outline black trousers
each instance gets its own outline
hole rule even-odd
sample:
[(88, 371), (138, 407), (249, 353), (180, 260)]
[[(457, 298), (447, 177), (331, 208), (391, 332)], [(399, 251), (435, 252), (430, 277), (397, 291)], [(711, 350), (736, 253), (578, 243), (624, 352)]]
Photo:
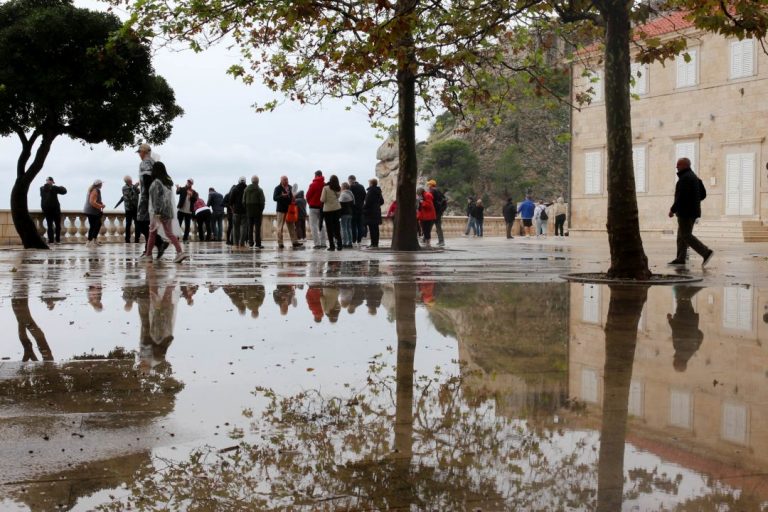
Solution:
[(249, 245), (261, 246), (262, 244), (261, 236), (262, 218), (262, 213), (251, 215), (247, 215), (247, 223), (248, 237), (247, 237)]
[(135, 224), (135, 242), (138, 243), (140, 238), (140, 234), (138, 230), (138, 222), (136, 219), (137, 215), (137, 211), (125, 211), (125, 243), (130, 242), (131, 236), (131, 232), (132, 224)]
[(378, 247), (380, 235), (380, 229), (379, 224), (375, 223), (368, 223), (367, 225), (370, 238), (370, 247)]
[(61, 224), (61, 212), (45, 212), (44, 215), (47, 226), (47, 233), (48, 243), (60, 242)]
[(341, 209), (330, 212), (323, 212), (323, 219), (324, 219), (327, 231), (327, 235), (331, 249), (334, 249), (334, 240), (336, 240), (336, 245), (340, 250), (342, 247), (342, 242), (340, 222)]
[(212, 239), (212, 230), (211, 221), (212, 215), (210, 211), (204, 211), (200, 213), (195, 215), (196, 224), (197, 224), (198, 241), (204, 241)]
[(233, 219), (234, 213), (228, 210), (227, 215), (227, 221), (226, 238), (226, 242), (229, 246), (233, 244), (232, 234), (233, 228)]
[(709, 248), (705, 245), (693, 235), (693, 229), (696, 218), (677, 217), (678, 222), (677, 245), (677, 254), (676, 259), (681, 262), (685, 261), (686, 257), (687, 248), (690, 247), (704, 258), (709, 252)]
[(360, 243), (365, 232), (365, 226), (363, 223), (363, 216), (362, 211), (353, 210), (352, 219), (352, 234), (354, 243)]
[(555, 217), (555, 236), (564, 236), (564, 226), (566, 218), (566, 214), (561, 214), (556, 216)]
[(430, 242), (431, 238), (431, 234), (432, 228), (435, 222), (434, 220), (430, 220), (426, 221), (421, 221), (422, 234), (425, 242)]
[(96, 215), (87, 214), (88, 223), (89, 223), (88, 237), (88, 241), (95, 240), (98, 236), (102, 224), (101, 215), (102, 214)]
[(179, 211), (177, 215), (180, 227), (183, 227), (183, 241), (187, 241), (189, 238), (189, 236), (193, 214), (186, 213)]

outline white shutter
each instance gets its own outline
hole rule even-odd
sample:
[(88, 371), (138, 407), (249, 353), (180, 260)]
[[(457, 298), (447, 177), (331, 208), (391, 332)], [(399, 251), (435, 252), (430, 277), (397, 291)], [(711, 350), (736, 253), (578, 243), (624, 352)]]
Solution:
[(689, 429), (691, 428), (692, 404), (691, 395), (689, 391), (673, 389), (670, 392), (670, 424), (674, 426)]
[(631, 63), (631, 74), (634, 81), (631, 86), (631, 93), (640, 96), (647, 94), (648, 88), (648, 65), (637, 63)]
[(599, 194), (602, 189), (601, 182), (602, 160), (602, 153), (599, 151), (591, 151), (585, 153), (585, 194)]
[(599, 387), (598, 374), (596, 370), (591, 368), (583, 368), (581, 374), (581, 397), (585, 402), (598, 403), (598, 393)]
[(755, 58), (754, 53), (754, 39), (747, 39), (740, 41), (733, 41), (730, 46), (731, 52), (730, 78), (736, 78), (746, 77), (754, 75), (754, 62)]
[(734, 330), (751, 331), (752, 327), (753, 293), (752, 289), (737, 287), (725, 287), (723, 295), (723, 327)]
[(632, 380), (630, 385), (628, 405), (628, 413), (633, 416), (638, 417), (643, 417), (643, 384), (635, 380)]
[(603, 94), (604, 88), (603, 79), (603, 75), (601, 71), (596, 71), (594, 72), (590, 72), (588, 76), (589, 81), (588, 84), (588, 89), (590, 86), (593, 90), (591, 94), (593, 102), (599, 102), (603, 101)]
[(633, 157), (635, 180), (636, 188), (636, 192), (647, 192), (646, 187), (647, 174), (646, 171), (646, 146), (635, 146), (633, 149)]
[(583, 311), (582, 318), (584, 322), (588, 323), (599, 324), (601, 319), (600, 316), (600, 289), (599, 285), (591, 284), (585, 284), (583, 290)]
[(740, 179), (740, 157), (736, 154), (731, 154), (726, 156), (726, 215), (739, 215), (740, 205), (739, 181)]
[(697, 166), (696, 153), (697, 145), (697, 141), (684, 141), (676, 144), (676, 161), (682, 158), (688, 158), (691, 163), (691, 168), (696, 172), (698, 171)]
[(683, 54), (677, 56), (676, 60), (677, 76), (677, 87), (680, 88), (696, 85), (697, 81), (697, 51), (694, 49), (688, 49), (686, 53), (689, 55), (689, 60), (687, 63)]
[(723, 404), (722, 413), (722, 421), (721, 436), (724, 440), (740, 444), (747, 444), (747, 420), (748, 414), (746, 406), (742, 404), (726, 403)]
[(741, 154), (740, 163), (740, 202), (739, 215), (753, 215), (754, 211), (755, 181), (755, 157), (754, 153)]

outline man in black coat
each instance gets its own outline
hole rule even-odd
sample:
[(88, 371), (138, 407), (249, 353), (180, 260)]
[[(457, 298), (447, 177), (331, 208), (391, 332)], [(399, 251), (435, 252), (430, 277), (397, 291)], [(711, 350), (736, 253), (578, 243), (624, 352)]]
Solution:
[(352, 231), (353, 243), (360, 243), (365, 234), (366, 228), (363, 222), (363, 205), (365, 201), (366, 193), (365, 187), (359, 183), (354, 175), (350, 175), (348, 178), (348, 182), (350, 186), (350, 190), (354, 197), (354, 203), (352, 219)]
[(693, 235), (693, 229), (696, 219), (701, 216), (701, 201), (706, 195), (704, 186), (700, 179), (695, 175), (690, 166), (691, 164), (689, 158), (680, 158), (676, 164), (678, 179), (675, 190), (675, 200), (669, 212), (669, 217), (677, 216), (678, 223), (677, 244), (677, 256), (669, 265), (685, 265), (687, 248), (691, 246), (703, 259), (702, 266), (706, 266), (713, 256), (713, 251), (706, 246)]
[(699, 348), (705, 336), (699, 328), (699, 314), (694, 311), (692, 300), (701, 289), (697, 287), (689, 287), (677, 286), (673, 288), (676, 305), (675, 315), (667, 314), (667, 319), (672, 331), (672, 336), (674, 351), (673, 366), (677, 372), (684, 372), (687, 368), (687, 363)]
[(56, 186), (52, 177), (48, 177), (44, 185), (40, 188), (41, 200), (41, 209), (43, 212), (47, 226), (47, 236), (49, 244), (56, 243), (60, 243), (61, 223), (61, 207), (58, 199), (58, 195), (63, 195), (67, 193), (66, 187)]
[(506, 238), (510, 239), (514, 238), (512, 234), (512, 230), (514, 223), (517, 211), (517, 204), (512, 198), (508, 198), (503, 208), (503, 216), (505, 221), (506, 229)]

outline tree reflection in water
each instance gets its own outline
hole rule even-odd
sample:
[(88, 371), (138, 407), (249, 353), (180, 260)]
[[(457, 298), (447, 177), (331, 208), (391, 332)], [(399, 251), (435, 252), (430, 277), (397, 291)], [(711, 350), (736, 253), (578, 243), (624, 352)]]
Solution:
[(53, 361), (53, 356), (44, 332), (36, 322), (32, 316), (29, 305), (29, 294), (28, 279), (21, 276), (17, 278), (14, 274), (13, 285), (13, 293), (11, 301), (11, 306), (17, 322), (19, 340), (23, 348), (23, 356), (22, 361), (38, 361), (38, 358), (34, 351), (31, 341), (27, 333), (29, 333), (35, 341), (41, 356), (44, 361)]

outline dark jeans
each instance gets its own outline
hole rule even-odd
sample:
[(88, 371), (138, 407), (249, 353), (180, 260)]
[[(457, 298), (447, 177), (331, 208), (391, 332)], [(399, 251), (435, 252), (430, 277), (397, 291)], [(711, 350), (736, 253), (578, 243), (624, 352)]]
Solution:
[(197, 224), (198, 241), (204, 241), (212, 239), (211, 217), (211, 211), (204, 211), (195, 215), (196, 224)]
[(514, 220), (511, 222), (506, 222), (506, 237), (509, 238), (513, 238), (512, 231), (514, 224)]
[(436, 221), (433, 220), (426, 221), (421, 221), (422, 232), (425, 243), (429, 243), (431, 239), (431, 235), (432, 227)]
[(261, 246), (262, 244), (261, 234), (262, 224), (262, 212), (254, 215), (247, 215), (247, 231), (248, 235), (247, 238), (250, 245)]
[(135, 211), (125, 211), (125, 241), (126, 243), (130, 242), (131, 236), (131, 230), (132, 224), (136, 225), (135, 230), (135, 242), (138, 243), (140, 238), (140, 234), (138, 230), (138, 221), (136, 220), (137, 212)]
[(693, 235), (693, 229), (696, 218), (678, 217), (677, 250), (677, 254), (676, 261), (685, 262), (687, 249), (689, 246), (701, 256), (704, 257), (709, 253), (709, 248), (706, 246)]
[(444, 244), (444, 237), (442, 227), (442, 220), (441, 216), (438, 216), (434, 222), (436, 232), (438, 239), (438, 243), (440, 244)]
[(180, 211), (177, 213), (179, 225), (184, 228), (183, 235), (183, 241), (187, 241), (189, 238), (189, 236), (193, 214), (189, 213), (185, 213)]
[(323, 212), (323, 217), (325, 222), (330, 248), (334, 250), (334, 239), (339, 249), (342, 249), (342, 242), (340, 222), (340, 218), (341, 210), (337, 210), (330, 212)]
[(378, 247), (380, 234), (380, 229), (379, 224), (373, 223), (367, 224), (370, 238), (370, 247)]
[(45, 219), (47, 226), (47, 233), (48, 243), (60, 242), (61, 224), (61, 216), (60, 212), (56, 212), (52, 213), (48, 212), (43, 215), (45, 215)]
[(223, 227), (223, 223), (224, 213), (212, 213), (212, 222), (213, 234), (214, 240), (218, 241), (222, 241)]
[(296, 224), (296, 233), (297, 239), (302, 240), (306, 240), (306, 217), (300, 217)]
[(102, 223), (101, 219), (102, 215), (94, 215), (88, 214), (87, 217), (89, 225), (88, 236), (88, 241), (95, 240), (98, 236)]
[(481, 237), (483, 236), (483, 227), (484, 219), (482, 219), (474, 218), (474, 222), (475, 226), (476, 236)]
[(555, 217), (555, 236), (564, 236), (564, 226), (566, 218), (566, 214), (561, 214), (556, 216)]
[(354, 210), (352, 216), (352, 227), (353, 243), (360, 243), (365, 233), (365, 226), (363, 222), (363, 216), (362, 211), (358, 211)]
[(227, 218), (228, 220), (226, 234), (226, 243), (230, 245), (233, 244), (232, 233), (234, 225), (234, 216), (232, 212), (227, 212)]
[(233, 223), (232, 240), (234, 245), (245, 245), (247, 239), (247, 235), (246, 231), (247, 227), (247, 215), (244, 213), (233, 213)]

